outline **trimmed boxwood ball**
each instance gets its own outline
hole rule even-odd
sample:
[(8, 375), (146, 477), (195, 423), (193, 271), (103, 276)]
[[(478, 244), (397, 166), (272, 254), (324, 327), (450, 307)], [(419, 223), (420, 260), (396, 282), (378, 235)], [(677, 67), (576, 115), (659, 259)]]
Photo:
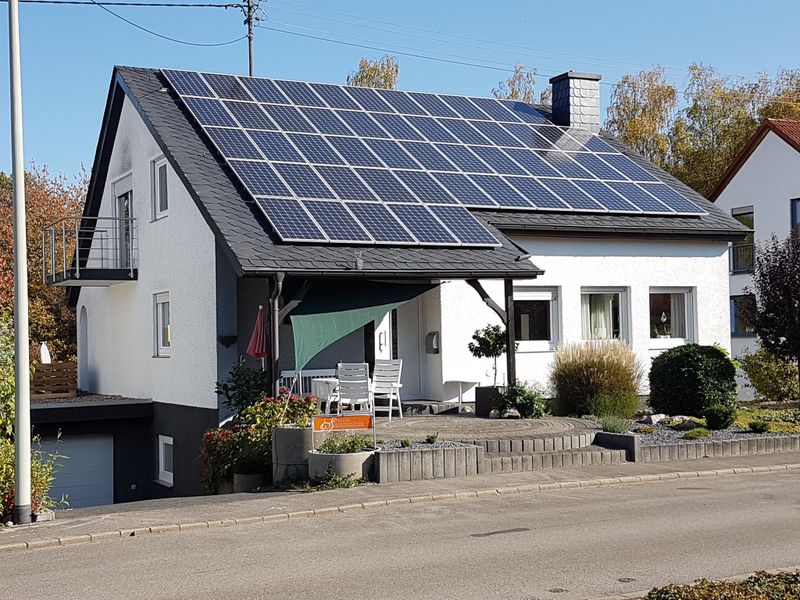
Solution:
[(650, 375), (650, 405), (655, 412), (673, 415), (703, 416), (706, 408), (717, 404), (735, 408), (737, 404), (735, 374), (735, 367), (724, 351), (716, 347), (688, 344), (667, 350), (653, 359)]
[(737, 410), (733, 407), (719, 404), (715, 404), (706, 408), (703, 415), (709, 430), (720, 430), (729, 428), (735, 421)]

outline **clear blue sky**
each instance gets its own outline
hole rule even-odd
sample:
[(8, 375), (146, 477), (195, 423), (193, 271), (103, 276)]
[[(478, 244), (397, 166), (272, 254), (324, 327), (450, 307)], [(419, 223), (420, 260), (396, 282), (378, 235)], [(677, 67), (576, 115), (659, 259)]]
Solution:
[[(262, 24), (312, 35), (509, 69), (516, 62), (538, 67), (542, 73), (537, 83), (543, 87), (551, 75), (571, 69), (602, 73), (607, 83), (655, 63), (669, 68), (669, 78), (679, 84), (685, 80), (685, 67), (694, 61), (716, 66), (725, 74), (751, 77), (762, 70), (773, 75), (779, 67), (800, 67), (800, 1), (778, 0), (763, 3), (735, 0), (671, 0), (667, 2), (643, 2), (639, 0), (523, 0), (487, 2), (414, 0), (383, 2), (356, 0), (272, 0), (261, 4), (270, 18)], [(93, 6), (25, 5), (21, 6), (26, 160), (49, 166), (52, 173), (77, 174), (83, 164), (90, 170), (113, 64), (210, 70), (221, 72), (246, 72), (246, 42), (218, 48), (195, 48), (163, 41), (137, 30)], [(341, 83), (363, 55), (378, 58), (385, 52), (351, 47), (259, 29), (256, 35), (256, 75)], [(158, 32), (191, 41), (222, 42), (243, 34), (241, 13), (230, 9), (116, 8), (120, 14)], [(463, 66), (397, 55), (401, 65), (399, 88), (485, 95), (506, 75), (503, 71)], [(0, 170), (9, 171), (8, 61), (5, 49), (0, 68)], [(2, 4), (0, 26), (7, 40), (7, 13)], [(606, 100), (611, 86), (603, 85), (603, 95)], [(182, 0), (196, 2), (220, 0)]]

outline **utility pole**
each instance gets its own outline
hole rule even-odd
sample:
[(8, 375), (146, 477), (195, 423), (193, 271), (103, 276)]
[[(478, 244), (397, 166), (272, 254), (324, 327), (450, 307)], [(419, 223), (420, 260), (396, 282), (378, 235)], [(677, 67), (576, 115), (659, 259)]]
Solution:
[(253, 0), (246, 0), (246, 14), (245, 23), (247, 27), (248, 55), (248, 73), (250, 77), (254, 77), (254, 54), (253, 50), (254, 32), (254, 21), (255, 19), (254, 14), (255, 8)]
[(15, 430), (15, 493), (14, 522), (18, 524), (31, 523), (31, 442), (28, 293), (24, 158), (23, 151), (23, 129), (18, 0), (9, 0), (9, 41), (12, 155), (14, 258), (14, 299), (16, 411)]

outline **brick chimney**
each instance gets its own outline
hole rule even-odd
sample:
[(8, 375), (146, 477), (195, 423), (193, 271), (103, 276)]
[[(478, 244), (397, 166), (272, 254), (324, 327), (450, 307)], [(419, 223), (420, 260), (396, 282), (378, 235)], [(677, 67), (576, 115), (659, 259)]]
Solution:
[(552, 110), (554, 122), (559, 125), (584, 128), (594, 133), (598, 133), (600, 126), (600, 104), (599, 83), (602, 75), (570, 71), (554, 77), (549, 80), (552, 87)]

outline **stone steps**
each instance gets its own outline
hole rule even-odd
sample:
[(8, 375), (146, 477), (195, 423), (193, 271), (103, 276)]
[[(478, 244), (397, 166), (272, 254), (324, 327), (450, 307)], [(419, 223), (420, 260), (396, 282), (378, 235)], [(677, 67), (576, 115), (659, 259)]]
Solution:
[(519, 453), (509, 452), (485, 453), (479, 473), (483, 474), (494, 473), (531, 471), (597, 465), (621, 464), (625, 462), (625, 451), (608, 449), (598, 446), (590, 445), (582, 448), (549, 452)]
[(521, 455), (548, 452), (558, 452), (584, 448), (592, 446), (597, 430), (585, 430), (580, 433), (549, 434), (520, 438), (478, 439), (461, 439), (457, 441), (466, 444), (475, 445), (484, 449), (487, 454), (500, 454), (507, 453)]

